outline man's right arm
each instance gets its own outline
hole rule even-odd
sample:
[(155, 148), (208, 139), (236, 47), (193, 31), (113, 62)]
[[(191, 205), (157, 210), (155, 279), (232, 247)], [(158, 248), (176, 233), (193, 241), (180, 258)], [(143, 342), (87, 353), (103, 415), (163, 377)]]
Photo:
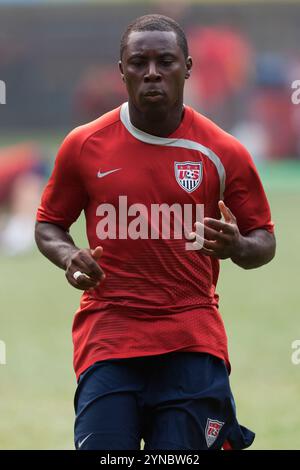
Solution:
[[(76, 288), (82, 290), (92, 289), (98, 286), (104, 279), (105, 275), (101, 268), (97, 262), (101, 257), (103, 250), (99, 245), (95, 250), (87, 249), (81, 249), (76, 246), (69, 232), (65, 230), (61, 227), (55, 224), (46, 222), (36, 222), (35, 231), (35, 237), (36, 243), (41, 253), (57, 266), (65, 271), (66, 278), (71, 285)], [(76, 271), (80, 271), (82, 274), (76, 280), (73, 276)]]

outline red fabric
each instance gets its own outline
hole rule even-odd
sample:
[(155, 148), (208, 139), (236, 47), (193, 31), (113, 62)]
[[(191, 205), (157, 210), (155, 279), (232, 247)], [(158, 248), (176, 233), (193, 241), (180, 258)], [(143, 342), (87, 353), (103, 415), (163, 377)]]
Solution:
[[(101, 244), (104, 250), (100, 263), (107, 277), (94, 294), (84, 292), (73, 322), (74, 366), (77, 378), (85, 369), (98, 360), (159, 354), (175, 350), (197, 351), (208, 352), (225, 360), (229, 371), (230, 367), (225, 329), (218, 308), (218, 296), (215, 290), (219, 272), (219, 262), (196, 251), (187, 251), (185, 247), (186, 239), (117, 239), (98, 240), (97, 233), (99, 221), (104, 218), (96, 213), (101, 203), (109, 203), (118, 208), (120, 194), (127, 197), (127, 206), (141, 202), (150, 213), (153, 204), (205, 204), (205, 216), (219, 218), (218, 203), (220, 191), (220, 183), (218, 173), (213, 162), (199, 151), (182, 148), (143, 143), (128, 132), (120, 120), (120, 107), (88, 124), (77, 128), (68, 135), (60, 148), (52, 175), (44, 191), (36, 220), (57, 223), (67, 230), (84, 209), (87, 222), (87, 235), (91, 249)], [(248, 153), (235, 139), (189, 107), (185, 107), (184, 117), (178, 129), (169, 137), (189, 139), (206, 146), (216, 153), (223, 163), (226, 173), (225, 202), (236, 216), (242, 234), (259, 227), (273, 232), (268, 203), (256, 170)], [(176, 180), (173, 162), (203, 162), (203, 180), (196, 190), (190, 193), (184, 190)], [(118, 170), (102, 178), (97, 178), (98, 171), (107, 172), (114, 169)], [(128, 221), (134, 220), (129, 214)]]
[(232, 446), (231, 445), (227, 439), (225, 442), (224, 440), (223, 446), (223, 450), (227, 451), (229, 450), (233, 450)]

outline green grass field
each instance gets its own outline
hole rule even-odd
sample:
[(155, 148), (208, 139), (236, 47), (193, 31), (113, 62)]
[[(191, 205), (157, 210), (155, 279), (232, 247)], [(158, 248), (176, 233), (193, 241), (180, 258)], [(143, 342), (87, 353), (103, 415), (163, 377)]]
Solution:
[[(231, 385), (236, 400), (239, 422), (256, 432), (256, 440), (251, 449), (300, 449), (300, 435), (298, 411), (298, 403), (300, 387), (300, 367), (291, 363), (291, 341), (300, 338), (299, 313), (299, 270), (300, 262), (299, 245), (300, 168), (282, 176), (285, 180), (281, 186), (281, 172), (278, 166), (273, 175), (267, 168), (263, 173), (276, 227), (277, 243), (277, 257), (272, 263), (258, 270), (244, 271), (228, 261), (222, 262), (221, 274), (219, 282), (220, 306), (229, 338), (229, 347), (232, 365)], [(7, 350), (7, 365), (0, 365), (0, 449), (73, 449), (73, 396), (76, 384), (72, 364), (72, 350), (71, 329), (73, 316), (79, 301), (80, 293), (67, 284), (63, 273), (35, 251), (31, 254), (16, 258), (0, 258), (1, 268), (1, 289), (0, 340), (5, 341)], [(81, 233), (82, 221), (78, 221), (73, 231), (76, 240), (85, 247), (84, 238)], [(271, 183), (277, 179), (277, 184)]]

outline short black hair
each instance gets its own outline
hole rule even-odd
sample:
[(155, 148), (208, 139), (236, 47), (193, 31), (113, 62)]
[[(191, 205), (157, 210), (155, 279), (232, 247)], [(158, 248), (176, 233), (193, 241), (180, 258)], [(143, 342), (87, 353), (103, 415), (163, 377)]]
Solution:
[(179, 24), (174, 20), (166, 16), (158, 14), (150, 14), (139, 17), (130, 23), (127, 27), (125, 31), (122, 36), (120, 44), (120, 57), (122, 60), (122, 56), (127, 43), (128, 37), (131, 32), (148, 31), (171, 31), (175, 32), (177, 38), (177, 42), (183, 53), (186, 59), (189, 56), (188, 47), (186, 36), (183, 30)]

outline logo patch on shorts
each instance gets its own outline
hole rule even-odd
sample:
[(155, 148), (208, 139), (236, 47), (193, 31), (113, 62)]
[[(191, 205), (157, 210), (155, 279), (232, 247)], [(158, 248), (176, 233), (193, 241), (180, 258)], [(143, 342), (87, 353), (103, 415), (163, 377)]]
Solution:
[(215, 420), (208, 418), (205, 430), (205, 436), (208, 448), (209, 447), (213, 446), (212, 445), (216, 440), (218, 436), (221, 429), (225, 423), (217, 420)]

